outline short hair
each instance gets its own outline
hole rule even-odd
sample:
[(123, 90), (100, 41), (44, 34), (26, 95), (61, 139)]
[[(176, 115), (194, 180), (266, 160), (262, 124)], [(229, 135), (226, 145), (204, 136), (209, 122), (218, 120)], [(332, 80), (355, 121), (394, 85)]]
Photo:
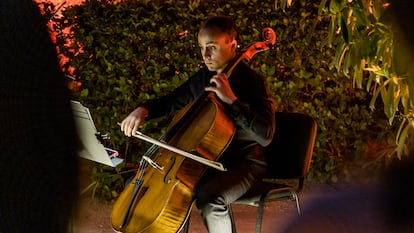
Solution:
[(237, 41), (238, 33), (238, 29), (235, 23), (230, 17), (226, 16), (211, 16), (206, 19), (202, 25), (201, 24), (200, 30), (206, 29), (210, 29), (217, 30), (220, 32), (228, 34), (231, 38), (232, 39), (236, 39)]

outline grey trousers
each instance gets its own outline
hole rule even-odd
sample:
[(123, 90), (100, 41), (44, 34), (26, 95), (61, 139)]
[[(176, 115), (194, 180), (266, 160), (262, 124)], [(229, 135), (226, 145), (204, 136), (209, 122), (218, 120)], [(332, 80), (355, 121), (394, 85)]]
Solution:
[(212, 171), (208, 171), (198, 185), (196, 191), (196, 205), (199, 210), (205, 225), (209, 233), (232, 233), (232, 228), (228, 205), (240, 198), (244, 194), (258, 181), (262, 178), (266, 170), (266, 165), (258, 163), (245, 159), (244, 159), (232, 164), (226, 172)]

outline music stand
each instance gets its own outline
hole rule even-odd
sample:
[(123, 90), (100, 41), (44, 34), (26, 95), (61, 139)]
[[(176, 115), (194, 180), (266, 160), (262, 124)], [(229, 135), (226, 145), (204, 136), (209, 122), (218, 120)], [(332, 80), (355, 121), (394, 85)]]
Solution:
[(124, 161), (122, 160), (124, 159), (118, 158), (119, 153), (112, 149), (104, 147), (102, 143), (98, 139), (99, 132), (97, 131), (90, 113), (89, 109), (83, 106), (80, 102), (76, 101), (71, 101), (71, 105), (79, 138), (80, 139), (81, 147), (79, 151), (78, 150), (78, 155), (83, 158), (103, 164), (113, 167), (117, 166)]

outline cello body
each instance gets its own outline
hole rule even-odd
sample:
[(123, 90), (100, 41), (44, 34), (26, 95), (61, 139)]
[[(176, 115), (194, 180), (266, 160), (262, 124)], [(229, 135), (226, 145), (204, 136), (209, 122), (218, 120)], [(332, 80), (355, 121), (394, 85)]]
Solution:
[[(206, 169), (206, 167), (173, 152), (160, 148), (152, 160), (162, 167), (162, 171), (152, 166), (146, 166), (143, 180), (132, 203), (131, 211), (127, 214), (125, 223), (123, 223), (125, 212), (128, 207), (132, 195), (139, 179), (135, 177), (118, 198), (113, 207), (111, 218), (112, 227), (118, 232), (131, 233), (145, 232), (150, 233), (172, 233), (180, 230), (188, 217), (194, 201), (194, 188)], [(217, 160), (228, 146), (235, 132), (234, 122), (224, 113), (222, 104), (210, 93), (209, 97), (205, 99), (195, 112), (191, 115), (191, 119), (180, 127), (184, 130), (180, 130), (167, 142), (179, 148), (212, 160)]]

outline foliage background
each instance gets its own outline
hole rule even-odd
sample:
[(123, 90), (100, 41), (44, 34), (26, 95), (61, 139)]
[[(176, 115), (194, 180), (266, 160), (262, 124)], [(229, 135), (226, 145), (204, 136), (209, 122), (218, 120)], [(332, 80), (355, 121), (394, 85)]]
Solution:
[[(53, 28), (59, 53), (69, 59), (63, 65), (64, 71), (83, 85), (78, 89), (73, 89), (73, 98), (80, 101), (90, 109), (97, 127), (103, 133), (109, 133), (111, 139), (108, 146), (118, 150), (127, 163), (114, 171), (97, 165), (94, 179), (102, 186), (101, 194), (107, 198), (116, 197), (123, 184), (124, 179), (139, 156), (149, 147), (137, 139), (124, 137), (117, 124), (140, 103), (167, 93), (179, 85), (197, 70), (201, 60), (198, 49), (196, 34), (200, 23), (209, 15), (226, 14), (234, 18), (241, 30), (239, 41), (242, 48), (260, 39), (260, 30), (265, 27), (272, 27), (278, 36), (274, 50), (258, 54), (251, 61), (251, 66), (265, 75), (281, 111), (301, 112), (309, 114), (317, 120), (318, 132), (313, 161), (308, 179), (311, 184), (334, 184), (346, 182), (371, 180), (392, 158), (376, 153), (392, 144), (396, 127), (391, 125), (382, 111), (371, 111), (372, 103), (377, 109), (382, 109), (382, 105), (372, 101), (373, 90), (355, 86), (352, 78), (338, 71), (335, 61), (337, 53), (336, 46), (342, 42), (341, 34), (330, 30), (332, 20), (328, 0), (317, 4), (313, 1), (295, 0), (289, 8), (275, 0), (257, 1), (253, 0), (207, 1), (176, 0), (162, 1), (126, 0), (115, 2), (107, 0), (88, 0), (82, 4), (66, 8), (60, 17), (53, 19)], [(161, 136), (169, 121), (168, 117), (147, 122), (141, 130), (154, 137)], [(45, 4), (45, 8), (52, 12), (55, 6)], [(366, 83), (369, 79), (362, 79), (361, 83)]]

